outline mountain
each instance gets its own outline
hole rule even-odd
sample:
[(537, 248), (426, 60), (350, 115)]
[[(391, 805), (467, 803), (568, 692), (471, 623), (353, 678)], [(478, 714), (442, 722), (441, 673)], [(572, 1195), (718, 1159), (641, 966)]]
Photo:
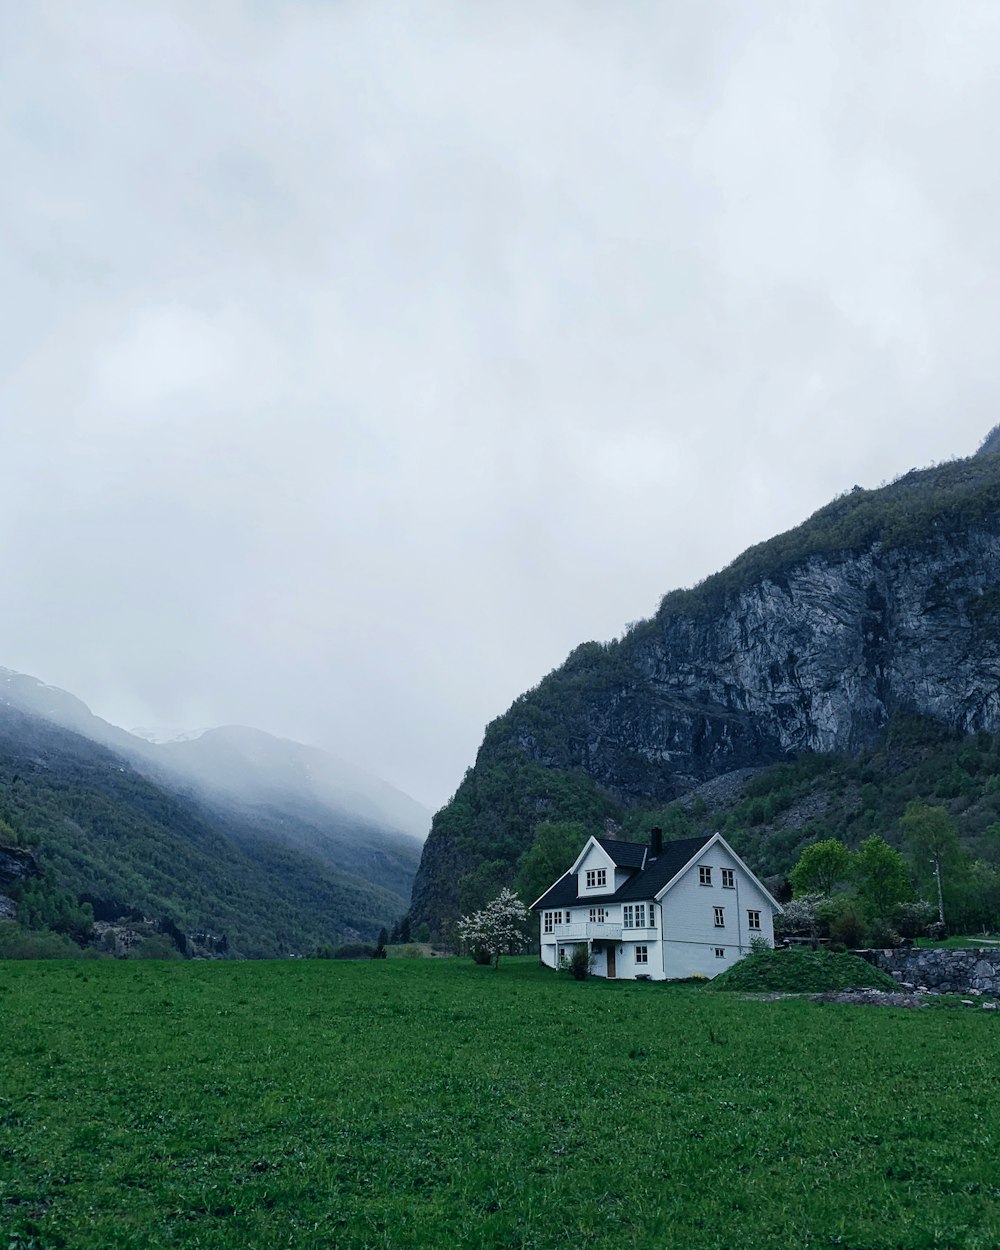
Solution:
[(233, 952), (258, 956), (302, 952), (323, 944), (373, 937), (405, 909), (419, 856), (418, 834), (428, 817), (414, 800), (319, 750), (239, 726), (207, 731), (192, 740), (154, 744), (99, 719), (76, 697), (24, 675), (0, 669), (0, 820), (40, 842), (40, 862), (52, 869), (59, 888), (96, 901), (107, 911), (117, 906), (165, 916), (184, 928), (226, 932)]
[(894, 723), (923, 717), (953, 736), (1000, 733), (1000, 459), (994, 430), (975, 457), (914, 471), (877, 490), (852, 489), (793, 530), (752, 548), (699, 586), (667, 594), (655, 615), (612, 644), (586, 643), (488, 727), (476, 760), (449, 804), (435, 816), (414, 886), (411, 919), (438, 929), (456, 915), (477, 887), (512, 881), (541, 821), (580, 821), (591, 827), (627, 819), (630, 812), (664, 808), (725, 775), (741, 776), (798, 759), (874, 756)]
[(72, 694), (31, 677), (0, 666), (0, 703), (8, 703), (123, 753), (140, 768), (169, 773), (205, 791), (249, 800), (298, 802), (304, 799), (337, 814), (359, 819), (382, 829), (423, 840), (430, 826), (431, 813), (416, 800), (374, 776), (325, 751), (243, 726), (164, 733), (143, 728), (130, 733), (94, 715), (86, 704)]

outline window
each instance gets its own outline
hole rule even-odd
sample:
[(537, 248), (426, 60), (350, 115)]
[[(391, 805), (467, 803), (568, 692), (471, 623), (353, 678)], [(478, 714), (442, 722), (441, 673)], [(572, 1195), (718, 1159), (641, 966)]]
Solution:
[(548, 911), (543, 914), (543, 931), (550, 934), (553, 930), (553, 913)]
[(586, 888), (590, 889), (595, 888), (606, 888), (606, 869), (586, 870)]
[(656, 923), (654, 906), (651, 902), (649, 905), (649, 912), (648, 927), (654, 928)]
[(606, 919), (606, 909), (603, 907), (591, 907), (589, 911), (589, 918), (591, 923), (605, 923)]
[(714, 923), (715, 927), (725, 927), (724, 908), (720, 906), (714, 907)]
[(760, 910), (748, 910), (748, 927), (752, 930), (760, 930), (761, 928)]
[(719, 947), (715, 947), (715, 958), (725, 958), (725, 948)]
[(646, 927), (646, 908), (645, 904), (625, 904), (623, 907), (623, 927), (627, 928), (640, 927)]
[(721, 869), (722, 884), (723, 888), (731, 889), (735, 888), (734, 870), (725, 868)]
[(645, 945), (637, 945), (635, 948), (635, 964), (648, 964), (648, 947)]
[(709, 866), (699, 866), (699, 884), (703, 886), (712, 886), (712, 881), (711, 875), (713, 869)]

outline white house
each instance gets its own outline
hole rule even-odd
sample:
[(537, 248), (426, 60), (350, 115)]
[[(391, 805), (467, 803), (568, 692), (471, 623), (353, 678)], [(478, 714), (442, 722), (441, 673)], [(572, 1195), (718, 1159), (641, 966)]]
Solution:
[(701, 975), (712, 978), (749, 952), (751, 940), (757, 935), (773, 946), (773, 917), (782, 908), (719, 833), (663, 843), (661, 830), (653, 829), (649, 845), (591, 837), (571, 867), (531, 907), (541, 915), (541, 962), (555, 969), (583, 943), (590, 950), (595, 975), (630, 980), (642, 975), (655, 980)]

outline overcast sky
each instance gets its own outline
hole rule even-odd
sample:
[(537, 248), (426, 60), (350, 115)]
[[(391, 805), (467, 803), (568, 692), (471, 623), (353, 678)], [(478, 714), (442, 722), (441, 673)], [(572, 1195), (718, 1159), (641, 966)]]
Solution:
[(997, 343), (1000, 306), (1000, 4), (876, 2), (703, 3), (238, 0), (8, 0), (0, 5), (0, 559), (4, 579), (0, 663), (70, 690), (122, 726), (244, 723), (329, 748), (437, 807), (455, 790), (490, 721), (584, 640), (614, 638), (673, 587), (691, 584), (857, 483), (871, 487), (912, 467), (971, 453), (1000, 415)]

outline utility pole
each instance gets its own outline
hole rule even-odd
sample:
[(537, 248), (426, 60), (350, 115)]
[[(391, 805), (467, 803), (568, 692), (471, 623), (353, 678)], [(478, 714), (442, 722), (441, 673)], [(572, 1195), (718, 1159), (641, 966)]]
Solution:
[(934, 856), (931, 862), (933, 863), (937, 886), (939, 913), (939, 921), (943, 936), (945, 929), (945, 924), (943, 898), (940, 867), (940, 861), (938, 856)]

